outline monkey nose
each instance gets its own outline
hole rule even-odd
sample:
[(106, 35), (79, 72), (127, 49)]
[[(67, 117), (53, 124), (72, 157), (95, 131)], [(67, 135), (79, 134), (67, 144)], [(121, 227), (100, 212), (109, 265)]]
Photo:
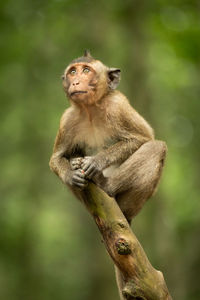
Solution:
[(75, 83), (74, 81), (72, 85), (74, 86), (79, 85), (79, 81), (76, 81)]

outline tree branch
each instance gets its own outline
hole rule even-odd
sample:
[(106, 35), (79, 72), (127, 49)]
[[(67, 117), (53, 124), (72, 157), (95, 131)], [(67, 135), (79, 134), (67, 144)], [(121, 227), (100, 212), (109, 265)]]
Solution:
[(81, 192), (81, 197), (83, 202), (93, 217), (102, 235), (106, 248), (114, 263), (116, 268), (118, 285), (121, 299), (150, 300), (172, 300), (161, 272), (153, 268), (148, 259), (144, 251), (136, 237), (132, 231), (127, 221), (115, 200), (111, 198), (102, 190), (92, 183), (90, 183), (87, 189)]

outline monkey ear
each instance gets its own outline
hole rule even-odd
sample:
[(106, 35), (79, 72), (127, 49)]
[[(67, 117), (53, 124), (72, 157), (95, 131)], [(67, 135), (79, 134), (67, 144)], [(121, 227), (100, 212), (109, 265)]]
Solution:
[(92, 57), (89, 50), (87, 48), (84, 52), (84, 57)]
[(108, 71), (108, 86), (112, 89), (116, 89), (120, 81), (121, 70), (117, 68), (110, 68)]
[(61, 79), (64, 80), (65, 79), (65, 75), (63, 75), (65, 74), (61, 75)]

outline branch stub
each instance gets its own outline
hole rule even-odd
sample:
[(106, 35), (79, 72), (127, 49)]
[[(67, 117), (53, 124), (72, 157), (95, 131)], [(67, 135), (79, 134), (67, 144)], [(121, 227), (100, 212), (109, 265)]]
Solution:
[(131, 250), (128, 243), (125, 239), (121, 238), (120, 239), (119, 238), (115, 244), (118, 254), (123, 255), (127, 255), (131, 254)]

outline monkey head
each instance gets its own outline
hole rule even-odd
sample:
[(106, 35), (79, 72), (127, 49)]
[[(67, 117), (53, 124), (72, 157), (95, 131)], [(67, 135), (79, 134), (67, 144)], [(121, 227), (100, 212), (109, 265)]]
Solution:
[(116, 88), (120, 80), (120, 69), (113, 68), (109, 68), (102, 63), (98, 60), (96, 60), (90, 55), (89, 51), (85, 51), (84, 56), (78, 58), (72, 61), (66, 69), (63, 76), (62, 75), (64, 89), (67, 96), (70, 100), (78, 104), (93, 104), (98, 101), (110, 91)]

